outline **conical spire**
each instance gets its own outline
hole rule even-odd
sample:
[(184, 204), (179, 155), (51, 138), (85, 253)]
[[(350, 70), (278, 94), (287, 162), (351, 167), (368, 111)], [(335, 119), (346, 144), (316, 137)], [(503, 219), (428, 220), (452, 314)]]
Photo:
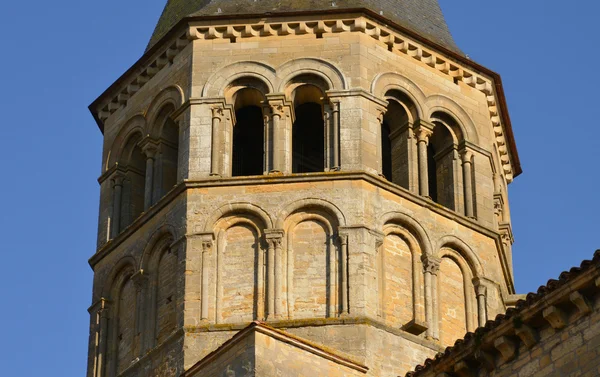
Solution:
[(453, 39), (443, 16), (438, 0), (168, 0), (151, 38), (148, 45), (148, 50), (174, 26), (185, 17), (257, 15), (271, 13), (279, 14), (288, 12), (323, 11), (366, 8), (446, 48), (461, 53)]

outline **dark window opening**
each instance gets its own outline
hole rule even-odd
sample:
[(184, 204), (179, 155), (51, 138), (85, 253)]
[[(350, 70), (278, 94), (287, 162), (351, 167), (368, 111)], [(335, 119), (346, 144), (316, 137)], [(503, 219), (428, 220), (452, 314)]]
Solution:
[(296, 107), (295, 111), (296, 119), (293, 126), (293, 133), (292, 157), (293, 173), (299, 173), (320, 172), (324, 171), (324, 123), (321, 105), (314, 103), (306, 103)]
[(382, 125), (381, 135), (382, 155), (382, 173), (388, 181), (392, 181), (392, 145), (390, 135), (390, 128), (387, 122), (385, 120)]
[(432, 145), (430, 143), (427, 148), (428, 180), (428, 185), (429, 195), (434, 202), (438, 202), (438, 195), (437, 174), (437, 170), (436, 161), (434, 157), (435, 155), (435, 151)]
[(232, 176), (240, 176), (263, 175), (263, 161), (264, 157), (263, 153), (264, 141), (264, 125), (262, 111), (260, 107), (256, 106), (247, 106), (236, 111), (236, 123), (233, 130)]
[(156, 174), (155, 179), (158, 179), (160, 183), (160, 191), (155, 199), (157, 201), (168, 192), (177, 184), (178, 164), (179, 132), (178, 125), (168, 117), (163, 127), (162, 134), (161, 156), (162, 162), (162, 171), (154, 173)]

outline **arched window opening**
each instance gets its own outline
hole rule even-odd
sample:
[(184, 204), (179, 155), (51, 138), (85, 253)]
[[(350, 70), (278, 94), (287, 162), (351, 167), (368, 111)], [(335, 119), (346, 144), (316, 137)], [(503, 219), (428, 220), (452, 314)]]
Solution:
[(429, 187), (428, 189), (429, 195), (433, 201), (437, 203), (438, 201), (437, 174), (437, 170), (436, 161), (434, 157), (436, 153), (434, 145), (430, 143), (427, 148), (428, 178), (428, 183)]
[(157, 267), (157, 283), (155, 304), (156, 304), (155, 340), (156, 344), (162, 343), (176, 329), (176, 287), (177, 259), (176, 255), (169, 248), (161, 254)]
[(169, 106), (162, 111), (163, 115), (164, 121), (161, 131), (159, 152), (160, 151), (158, 169), (156, 177), (156, 196), (154, 202), (157, 201), (174, 187), (177, 182), (178, 166), (179, 132), (177, 123), (167, 114), (173, 113), (174, 108)]
[(408, 126), (410, 118), (406, 108), (395, 99), (389, 98), (387, 110), (384, 116), (381, 128), (381, 152), (382, 174), (389, 181), (408, 189), (409, 187), (410, 165), (409, 157), (410, 157), (409, 131)]
[(262, 104), (264, 101), (264, 96), (260, 91), (250, 88), (245, 88), (237, 92), (235, 96), (235, 106), (236, 121), (233, 131), (232, 172), (232, 176), (243, 176), (260, 175), (264, 173), (264, 121), (262, 109)]
[(433, 201), (455, 211), (455, 168), (456, 150), (453, 137), (450, 131), (445, 124), (436, 121), (433, 133), (430, 138), (427, 149), (429, 194)]
[(393, 170), (392, 165), (393, 163), (392, 158), (392, 144), (390, 134), (391, 132), (390, 127), (388, 122), (384, 119), (382, 124), (381, 135), (382, 161), (382, 174), (388, 181), (392, 181)]
[(136, 290), (133, 282), (128, 275), (122, 283), (120, 289), (116, 292), (118, 296), (116, 302), (114, 322), (112, 324), (112, 342), (111, 363), (115, 375), (122, 373), (131, 363), (137, 354), (137, 338), (139, 334), (136, 331)]
[(144, 210), (145, 183), (146, 167), (146, 158), (139, 144), (142, 135), (136, 135), (129, 138), (122, 153), (121, 160), (124, 161), (124, 168), (123, 195), (121, 200), (120, 221), (120, 232), (134, 221)]
[(299, 173), (321, 172), (325, 170), (325, 128), (323, 106), (323, 100), (324, 94), (318, 86), (310, 85), (303, 85), (294, 90), (294, 101), (295, 121), (293, 125), (292, 136), (292, 173)]

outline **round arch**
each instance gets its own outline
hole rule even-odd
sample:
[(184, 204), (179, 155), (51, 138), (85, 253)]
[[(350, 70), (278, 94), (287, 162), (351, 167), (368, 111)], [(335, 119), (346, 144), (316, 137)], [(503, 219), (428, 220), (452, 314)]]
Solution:
[(381, 216), (378, 228), (383, 229), (383, 227), (389, 224), (395, 224), (403, 227), (415, 237), (424, 255), (432, 255), (432, 249), (431, 242), (426, 232), (420, 223), (409, 215), (396, 211), (390, 211)]
[(136, 270), (137, 263), (134, 257), (130, 256), (125, 256), (118, 261), (112, 269), (104, 283), (101, 292), (102, 292), (101, 297), (110, 298), (114, 287), (114, 284), (120, 276), (129, 272), (133, 275)]
[(266, 211), (259, 207), (253, 204), (245, 202), (238, 202), (224, 205), (217, 209), (207, 220), (205, 224), (204, 231), (208, 233), (213, 232), (215, 226), (220, 219), (229, 215), (240, 214), (246, 213), (254, 216), (261, 220), (265, 229), (270, 229), (273, 225), (272, 219)]
[(146, 113), (147, 124), (149, 125), (148, 133), (154, 136), (159, 135), (161, 125), (157, 124), (158, 119), (166, 105), (172, 105), (175, 110), (182, 106), (185, 100), (185, 96), (183, 90), (178, 85), (173, 85), (164, 89), (157, 95), (153, 99)]
[(473, 250), (463, 241), (456, 237), (452, 235), (447, 235), (438, 240), (437, 245), (438, 245), (437, 250), (438, 257), (442, 257), (441, 253), (444, 248), (453, 250), (461, 256), (466, 262), (470, 268), (474, 276), (479, 278), (484, 276), (484, 271), (481, 262), (479, 258)]
[(416, 108), (418, 113), (418, 117), (422, 119), (424, 112), (423, 105), (426, 101), (426, 97), (423, 91), (412, 81), (404, 76), (394, 72), (379, 73), (373, 80), (370, 90), (372, 94), (378, 98), (384, 98), (389, 91), (397, 90), (407, 96), (412, 101)]
[(224, 97), (227, 87), (234, 81), (244, 77), (253, 78), (262, 81), (268, 88), (269, 92), (273, 92), (274, 86), (276, 79), (275, 69), (265, 63), (254, 61), (244, 61), (231, 64), (219, 70), (211, 75), (204, 86), (201, 95), (203, 97)]
[(175, 229), (172, 225), (168, 224), (164, 224), (153, 232), (148, 241), (144, 250), (140, 263), (140, 269), (146, 271), (147, 271), (151, 260), (152, 260), (158, 246), (162, 243), (169, 239), (173, 241), (177, 239), (177, 234)]
[(143, 114), (136, 114), (125, 123), (115, 138), (109, 151), (108, 152), (105, 169), (107, 170), (121, 159), (121, 157), (124, 148), (130, 138), (137, 133), (143, 136), (146, 132), (146, 120)]
[(342, 211), (337, 206), (332, 203), (322, 199), (310, 198), (295, 201), (285, 206), (279, 213), (277, 217), (276, 227), (279, 229), (284, 229), (285, 223), (289, 216), (301, 210), (308, 209), (319, 209), (332, 216), (337, 222), (337, 226), (345, 226), (346, 220)]
[(431, 121), (433, 115), (437, 112), (445, 113), (455, 120), (460, 129), (465, 140), (475, 144), (479, 144), (479, 136), (474, 122), (465, 110), (453, 100), (443, 95), (432, 95), (427, 98), (425, 104), (427, 111), (427, 120)]
[(296, 76), (305, 75), (313, 75), (319, 77), (327, 82), (329, 86), (328, 90), (340, 90), (347, 89), (347, 80), (339, 69), (333, 64), (322, 59), (310, 58), (300, 58), (291, 60), (283, 64), (277, 68), (277, 75), (279, 82), (277, 92), (283, 93), (288, 85)]

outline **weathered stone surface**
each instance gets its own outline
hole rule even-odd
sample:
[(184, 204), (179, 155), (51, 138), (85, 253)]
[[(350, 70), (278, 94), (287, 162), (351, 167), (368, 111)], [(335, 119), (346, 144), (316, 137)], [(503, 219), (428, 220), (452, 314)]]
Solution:
[[(247, 367), (265, 375), (343, 375), (398, 376), (506, 309), (505, 300), (514, 293), (510, 255), (511, 239), (507, 186), (513, 176), (504, 170), (511, 164), (493, 114), (492, 77), (474, 78), (467, 64), (442, 65), (443, 51), (435, 59), (420, 42), (373, 38), (360, 17), (315, 32), (313, 22), (291, 16), (283, 21), (311, 31), (254, 32), (250, 24), (238, 40), (236, 28), (190, 26), (188, 37), (165, 42), (165, 50), (144, 58), (149, 62), (133, 82), (115, 84), (118, 102), (100, 106), (104, 139), (97, 253), (89, 260), (95, 272), (91, 321), (88, 377), (141, 376), (176, 377), (207, 356), (255, 319), (347, 356), (369, 368), (362, 371), (286, 344), (253, 334), (251, 345), (239, 341), (202, 372), (206, 375), (249, 373)], [(256, 127), (262, 133), (263, 175), (233, 177), (234, 165), (240, 164), (237, 134), (239, 108), (258, 107), (264, 119)], [(298, 173), (298, 115), (303, 104), (313, 104), (318, 114), (310, 121), (322, 127), (323, 145), (319, 150), (319, 171)], [(299, 361), (294, 364), (268, 355), (285, 354)], [(389, 162), (392, 173), (388, 179), (381, 176)], [(302, 147), (312, 151), (310, 142)]]

